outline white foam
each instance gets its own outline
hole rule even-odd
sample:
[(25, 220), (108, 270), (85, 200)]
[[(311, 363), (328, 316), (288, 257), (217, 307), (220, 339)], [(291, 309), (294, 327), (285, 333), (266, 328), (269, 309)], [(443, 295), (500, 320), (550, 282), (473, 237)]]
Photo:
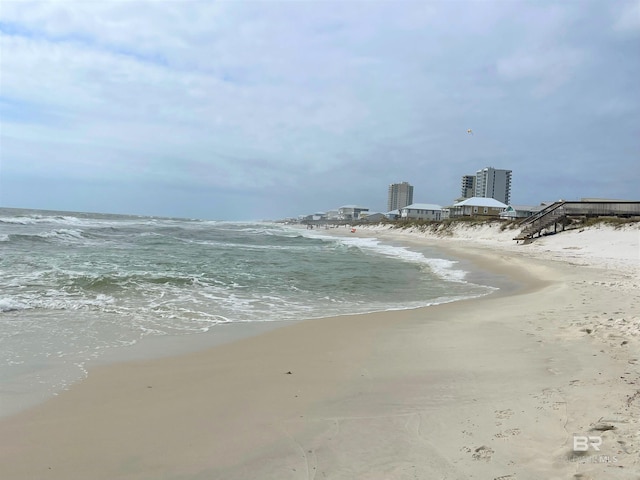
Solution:
[[(71, 216), (53, 216), (31, 215), (29, 216), (5, 217), (0, 217), (0, 223), (23, 225), (29, 225), (49, 223), (58, 224), (79, 224), (88, 223), (79, 218)], [(95, 224), (95, 221), (91, 222)]]
[(46, 295), (36, 292), (26, 293), (22, 293), (11, 298), (0, 298), (0, 312), (7, 312), (34, 309), (55, 310), (80, 310), (88, 308), (95, 308), (102, 310), (107, 306), (113, 304), (115, 299), (109, 295), (99, 294), (94, 297), (84, 297), (73, 296), (63, 291), (49, 290)]
[(41, 234), (36, 235), (43, 238), (51, 238), (74, 239), (83, 239), (83, 231), (75, 229), (57, 229), (52, 231), (40, 233)]
[(24, 310), (29, 307), (23, 303), (10, 298), (0, 298), (0, 312), (9, 312), (13, 311)]
[(422, 264), (427, 266), (436, 275), (442, 279), (454, 282), (464, 282), (467, 272), (463, 270), (454, 268), (459, 262), (445, 259), (425, 257), (422, 253), (414, 251), (402, 246), (397, 246), (381, 243), (377, 238), (347, 237), (330, 237), (320, 234), (315, 235), (311, 233), (307, 235), (310, 238), (320, 238), (325, 239), (330, 238), (346, 245), (359, 248), (364, 251), (370, 251), (390, 257), (394, 257), (407, 262)]
[(38, 223), (36, 218), (32, 217), (0, 217), (0, 223), (20, 225), (27, 225), (34, 224)]

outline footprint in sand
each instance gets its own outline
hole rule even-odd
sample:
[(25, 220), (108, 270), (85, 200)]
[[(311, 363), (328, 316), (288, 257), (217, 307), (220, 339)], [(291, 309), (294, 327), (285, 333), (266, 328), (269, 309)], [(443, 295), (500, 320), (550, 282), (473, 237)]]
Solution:
[(475, 460), (483, 460), (487, 462), (491, 460), (493, 454), (495, 453), (494, 450), (489, 447), (482, 445), (484, 446), (477, 447), (471, 457)]
[(502, 419), (506, 419), (511, 417), (514, 413), (511, 409), (507, 409), (503, 410), (497, 410), (493, 412), (496, 414), (496, 418)]
[(519, 428), (512, 428), (514, 429), (509, 429), (502, 432), (500, 432), (494, 435), (494, 437), (499, 438), (508, 438), (512, 436), (515, 436), (520, 435), (521, 431)]

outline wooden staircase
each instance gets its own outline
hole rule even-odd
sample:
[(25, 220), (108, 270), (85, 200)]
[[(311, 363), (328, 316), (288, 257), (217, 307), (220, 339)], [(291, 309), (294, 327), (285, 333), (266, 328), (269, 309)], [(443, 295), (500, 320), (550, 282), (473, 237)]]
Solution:
[(640, 201), (607, 200), (584, 200), (580, 201), (559, 201), (552, 204), (541, 210), (534, 215), (525, 219), (520, 223), (522, 230), (513, 240), (523, 240), (532, 239), (536, 234), (540, 235), (542, 231), (553, 225), (555, 232), (558, 224), (565, 225), (567, 218), (612, 217), (627, 218), (640, 217)]
[(550, 205), (528, 218), (521, 222), (522, 230), (513, 240), (524, 240), (533, 238), (536, 234), (540, 235), (541, 231), (551, 226), (562, 222), (566, 217), (566, 212), (564, 206), (566, 202), (560, 201)]

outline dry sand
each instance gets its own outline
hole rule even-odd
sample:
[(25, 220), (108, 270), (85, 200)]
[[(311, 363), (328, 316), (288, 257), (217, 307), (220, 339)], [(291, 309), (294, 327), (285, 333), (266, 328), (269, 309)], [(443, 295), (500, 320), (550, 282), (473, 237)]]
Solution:
[[(611, 237), (620, 260), (613, 269), (605, 258), (569, 262), (557, 252), (578, 250), (537, 245), (503, 248), (490, 242), (437, 241), (454, 254), (474, 262), (478, 267), (506, 275), (522, 286), (518, 291), (421, 309), (322, 319), (302, 322), (195, 354), (95, 368), (86, 380), (44, 404), (0, 421), (0, 479), (439, 479), (640, 479), (640, 306), (637, 246), (631, 233), (631, 244), (625, 236)], [(574, 452), (574, 435), (599, 437), (600, 451)], [(418, 234), (400, 236), (392, 232), (356, 233), (420, 243), (431, 241)], [(588, 235), (569, 246), (590, 248)]]

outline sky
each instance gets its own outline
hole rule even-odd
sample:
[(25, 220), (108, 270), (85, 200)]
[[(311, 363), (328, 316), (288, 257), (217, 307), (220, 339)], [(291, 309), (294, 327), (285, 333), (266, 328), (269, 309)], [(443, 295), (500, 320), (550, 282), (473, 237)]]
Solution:
[(512, 203), (517, 205), (592, 197), (640, 200), (640, 1), (455, 1), (293, 1), (162, 1), (1, 1), (0, 6), (0, 206), (225, 220), (280, 219), (354, 204), (385, 212), (388, 184), (407, 181), (414, 186), (414, 202), (450, 205), (460, 194), (461, 177), (488, 166), (513, 170)]

